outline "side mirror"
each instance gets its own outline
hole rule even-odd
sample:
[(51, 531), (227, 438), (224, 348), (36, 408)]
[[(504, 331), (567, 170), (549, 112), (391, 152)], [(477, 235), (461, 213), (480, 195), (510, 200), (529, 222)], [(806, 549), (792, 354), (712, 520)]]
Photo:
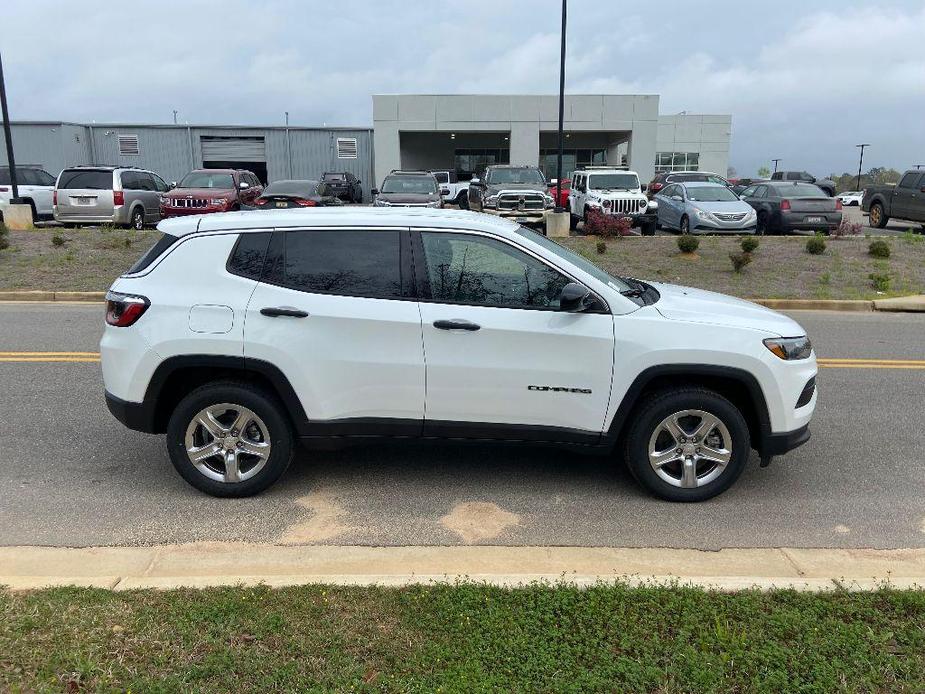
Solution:
[(558, 179), (551, 179), (548, 184), (550, 186), (554, 186), (558, 185)]
[(641, 182), (640, 187), (641, 192), (645, 193), (646, 192), (648, 188), (647, 184)]
[(241, 181), (238, 187), (242, 190), (248, 189), (250, 186), (247, 182), (243, 181)]
[(177, 184), (176, 180), (169, 183), (169, 189), (171, 190), (175, 188), (176, 188)]
[(672, 195), (670, 199), (673, 199), (671, 200), (682, 202), (683, 200), (682, 196), (678, 195)]
[(740, 200), (745, 201), (747, 200), (747, 196), (743, 195), (740, 195), (739, 198)]
[(591, 293), (589, 289), (582, 285), (574, 282), (564, 286), (560, 294), (559, 301), (559, 310), (566, 312), (581, 312), (587, 309), (591, 304)]
[(374, 188), (370, 190), (370, 194), (374, 196), (377, 196), (379, 193), (379, 189), (375, 188)]
[(449, 188), (445, 187), (441, 187), (440, 190), (440, 195), (443, 196), (447, 196), (451, 193), (450, 192)]

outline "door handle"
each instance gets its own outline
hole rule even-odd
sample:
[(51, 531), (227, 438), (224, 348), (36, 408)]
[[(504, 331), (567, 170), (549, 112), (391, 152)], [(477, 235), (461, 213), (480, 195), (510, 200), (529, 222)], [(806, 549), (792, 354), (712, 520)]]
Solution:
[(475, 331), (479, 330), (481, 326), (466, 320), (457, 319), (453, 320), (438, 320), (433, 323), (434, 327), (443, 330), (454, 330)]
[(267, 307), (260, 310), (261, 315), (272, 317), (285, 317), (304, 318), (309, 316), (309, 313), (298, 309), (286, 307)]

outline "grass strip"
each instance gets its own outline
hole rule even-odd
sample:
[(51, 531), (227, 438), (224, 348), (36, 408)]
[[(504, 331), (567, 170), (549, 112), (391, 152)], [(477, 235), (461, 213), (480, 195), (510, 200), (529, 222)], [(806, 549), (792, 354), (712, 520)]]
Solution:
[(791, 591), (718, 593), (691, 588), (599, 585), (588, 589), (538, 585), (510, 590), (472, 583), (423, 587), (391, 588), (308, 586), (279, 589), (241, 587), (194, 590), (113, 592), (96, 589), (63, 588), (26, 593), (0, 592), (0, 690), (9, 691), (422, 691), (472, 692), (481, 691), (645, 691), (672, 692), (744, 691), (791, 692), (869, 691), (925, 692), (925, 591), (899, 591), (804, 593)]

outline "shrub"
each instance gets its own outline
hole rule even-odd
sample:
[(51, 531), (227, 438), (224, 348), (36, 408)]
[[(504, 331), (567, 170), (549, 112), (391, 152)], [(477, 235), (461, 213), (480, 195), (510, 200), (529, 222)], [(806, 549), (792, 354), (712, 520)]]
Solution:
[(746, 266), (752, 262), (752, 256), (750, 252), (744, 251), (740, 253), (731, 253), (729, 256), (732, 262), (734, 271), (736, 273), (741, 273)]
[(596, 250), (598, 254), (602, 254), (606, 253), (607, 247), (606, 243), (602, 240), (597, 242), (596, 246)]
[(8, 230), (4, 222), (0, 218), (0, 250), (6, 249), (9, 245), (8, 236)]
[(685, 234), (678, 237), (677, 242), (677, 246), (682, 253), (694, 253), (699, 247), (699, 239), (690, 234)]
[(632, 222), (628, 217), (616, 217), (604, 214), (596, 210), (590, 210), (587, 216), (587, 220), (585, 224), (585, 233), (600, 236), (603, 238), (620, 237), (630, 235)]
[(844, 219), (837, 228), (830, 231), (830, 236), (835, 238), (847, 236), (860, 236), (863, 228), (862, 224), (845, 220)]
[(890, 257), (891, 253), (890, 247), (885, 240), (874, 240), (869, 245), (869, 255), (876, 258), (886, 259)]
[(59, 247), (65, 245), (67, 239), (59, 234), (53, 234), (51, 241), (54, 247)]
[(744, 253), (751, 253), (755, 251), (759, 246), (759, 238), (752, 236), (744, 236), (741, 241), (741, 248)]
[(826, 243), (821, 234), (817, 234), (809, 239), (806, 244), (806, 251), (811, 254), (816, 255), (821, 255), (826, 249)]
[(870, 273), (869, 275), (872, 285), (877, 291), (886, 292), (890, 290), (891, 279), (890, 275), (885, 273)]

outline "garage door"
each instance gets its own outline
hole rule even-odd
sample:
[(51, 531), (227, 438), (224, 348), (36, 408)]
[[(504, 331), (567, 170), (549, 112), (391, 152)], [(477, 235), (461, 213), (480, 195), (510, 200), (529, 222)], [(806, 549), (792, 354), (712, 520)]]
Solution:
[(266, 162), (266, 157), (265, 141), (263, 137), (220, 137), (200, 136), (203, 161)]

